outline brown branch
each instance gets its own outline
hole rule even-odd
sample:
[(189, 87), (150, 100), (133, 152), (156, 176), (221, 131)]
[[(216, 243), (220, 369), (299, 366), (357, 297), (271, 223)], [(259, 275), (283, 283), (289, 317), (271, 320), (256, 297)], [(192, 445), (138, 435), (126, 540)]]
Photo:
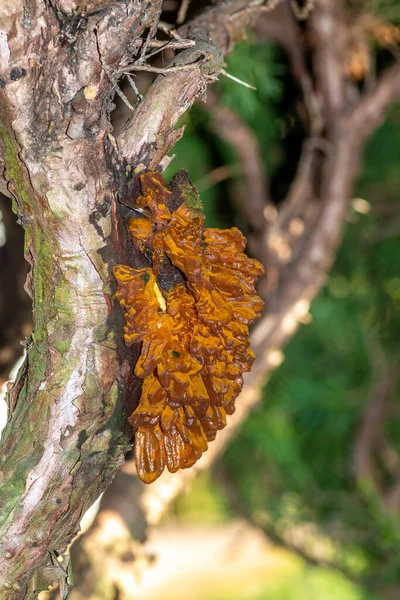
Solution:
[(210, 57), (204, 56), (202, 52), (198, 52), (201, 58), (196, 60), (192, 63), (178, 65), (166, 67), (157, 67), (150, 65), (143, 65), (138, 63), (134, 63), (126, 65), (123, 70), (126, 74), (127, 73), (138, 71), (151, 72), (165, 75), (178, 72), (189, 71), (210, 60)]
[(383, 499), (384, 505), (387, 512), (395, 516), (397, 516), (400, 506), (400, 474), (398, 474), (396, 479), (394, 483), (391, 487), (386, 493)]
[(344, 67), (346, 47), (346, 15), (343, 0), (318, 0), (310, 17), (310, 40), (313, 47), (314, 71), (316, 82), (316, 89), (324, 110), (324, 118), (327, 123), (333, 121), (338, 113), (342, 111), (347, 100), (346, 83), (344, 75)]
[(150, 24), (149, 31), (143, 45), (140, 50), (140, 54), (137, 62), (144, 62), (147, 58), (147, 49), (152, 41), (156, 36), (161, 15), (162, 9), (163, 0), (153, 0), (152, 5), (152, 18)]
[[(372, 391), (356, 436), (353, 453), (353, 469), (358, 482), (363, 487), (366, 483), (372, 485), (387, 512), (396, 515), (400, 505), (400, 456), (390, 445), (385, 433), (385, 423), (393, 412), (393, 397), (399, 378), (399, 363), (395, 362), (384, 370), (379, 382)], [(384, 485), (382, 479), (382, 470), (380, 466), (384, 467), (396, 479), (389, 485)]]
[[(168, 67), (176, 71), (157, 78), (148, 91), (144, 99), (139, 105), (126, 125), (119, 135), (117, 140), (119, 152), (136, 171), (147, 169), (155, 169), (170, 150), (183, 133), (183, 129), (174, 130), (179, 119), (193, 103), (196, 97), (204, 92), (208, 83), (216, 79), (223, 65), (222, 57), (217, 46), (211, 42), (207, 41), (197, 40), (196, 45), (193, 49), (184, 50)], [(197, 61), (200, 53), (214, 58), (204, 63)]]
[[(241, 500), (234, 482), (225, 468), (221, 465), (217, 465), (215, 470), (219, 486), (222, 488), (229, 503), (233, 510), (252, 525), (264, 533), (268, 540), (273, 543), (284, 548), (300, 557), (309, 565), (332, 570), (340, 573), (350, 580), (357, 581), (357, 579), (349, 569), (336, 562), (329, 555), (333, 553), (331, 548), (325, 553), (329, 556), (321, 556), (321, 544), (318, 544), (319, 548), (317, 552), (308, 547), (310, 544), (303, 544), (293, 540), (293, 533), (290, 529), (282, 531), (264, 514), (260, 515), (252, 513), (247, 504)], [(318, 533), (316, 532), (316, 537), (318, 540)]]
[(304, 37), (288, 3), (285, 2), (276, 7), (274, 11), (270, 14), (264, 15), (259, 18), (255, 24), (254, 31), (259, 38), (264, 41), (268, 40), (274, 42), (282, 48), (288, 57), (292, 74), (296, 81), (301, 82), (305, 76), (309, 77), (306, 64), (304, 41)]
[[(242, 195), (242, 200), (239, 204), (239, 208), (245, 216), (247, 221), (255, 232), (261, 233), (261, 239), (268, 223), (265, 208), (268, 207), (274, 209), (270, 196), (266, 176), (261, 159), (261, 150), (255, 135), (233, 110), (218, 105), (218, 98), (215, 92), (211, 91), (208, 95), (206, 107), (210, 110), (213, 119), (212, 126), (218, 135), (232, 146), (238, 157), (242, 169), (242, 173), (245, 183), (245, 191)], [(276, 211), (272, 210), (272, 214)]]
[(400, 61), (397, 61), (381, 75), (377, 82), (375, 88), (361, 98), (352, 109), (349, 119), (348, 124), (350, 128), (351, 135), (359, 136), (361, 140), (365, 140), (381, 123), (389, 106), (395, 101), (400, 99)]
[(185, 21), (186, 15), (189, 5), (190, 0), (181, 0), (181, 4), (178, 12), (177, 19), (177, 24), (181, 24)]
[[(148, 46), (150, 48), (154, 48), (158, 52), (165, 50), (180, 50), (189, 48), (195, 46), (195, 42), (192, 40), (171, 41), (158, 40), (154, 39), (149, 41)], [(140, 39), (136, 39), (132, 45), (136, 48), (141, 48), (144, 44), (146, 40)], [(149, 54), (145, 57), (148, 59), (153, 53)]]
[(263, 40), (271, 40), (280, 46), (287, 55), (289, 61), (292, 74), (302, 92), (306, 111), (299, 111), (306, 127), (312, 136), (320, 136), (324, 126), (323, 119), (320, 108), (320, 102), (314, 89), (311, 75), (308, 70), (306, 57), (307, 41), (304, 39), (305, 35), (300, 28), (298, 22), (295, 18), (293, 12), (287, 3), (281, 5), (270, 15), (266, 18), (262, 18), (257, 21), (255, 29), (256, 34)]
[(383, 434), (384, 423), (388, 416), (391, 406), (393, 392), (398, 380), (399, 374), (399, 364), (395, 363), (389, 367), (385, 368), (378, 383), (371, 393), (363, 417), (356, 435), (353, 453), (353, 467), (356, 478), (361, 481), (370, 481), (379, 493), (382, 493), (380, 478), (376, 462), (377, 451)]
[(193, 183), (200, 193), (221, 182), (236, 176), (240, 175), (242, 171), (240, 164), (236, 163), (232, 164), (217, 167), (200, 179)]

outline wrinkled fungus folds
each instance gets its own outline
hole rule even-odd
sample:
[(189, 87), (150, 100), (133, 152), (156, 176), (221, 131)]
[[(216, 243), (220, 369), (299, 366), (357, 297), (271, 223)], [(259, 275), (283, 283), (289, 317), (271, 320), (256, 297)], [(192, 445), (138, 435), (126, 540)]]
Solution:
[[(160, 174), (148, 173), (140, 176), (142, 194), (136, 202), (150, 213), (147, 219), (132, 218), (129, 225), (133, 245), (143, 252), (151, 250), (152, 268), (135, 269), (119, 264), (113, 271), (118, 285), (116, 296), (125, 312), (124, 341), (128, 345), (142, 342), (141, 353), (134, 373), (143, 380), (141, 399), (128, 421), (137, 429), (135, 440), (135, 458), (139, 477), (147, 484), (157, 479), (165, 467), (172, 472), (192, 466), (201, 456), (218, 431), (226, 425), (226, 415), (234, 412), (236, 399), (243, 385), (243, 373), (250, 370), (255, 355), (249, 348), (248, 326), (262, 314), (263, 304), (254, 289), (256, 280), (264, 272), (261, 264), (243, 253), (246, 241), (238, 229), (204, 229), (204, 216), (198, 208), (190, 208), (185, 201), (173, 211), (167, 208), (172, 195)], [(167, 261), (184, 275), (185, 283), (165, 285), (165, 277), (160, 276)]]

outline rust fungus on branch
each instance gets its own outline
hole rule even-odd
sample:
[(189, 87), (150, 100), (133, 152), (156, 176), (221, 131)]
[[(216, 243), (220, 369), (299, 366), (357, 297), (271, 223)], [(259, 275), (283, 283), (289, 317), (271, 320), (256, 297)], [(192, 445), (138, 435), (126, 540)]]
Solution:
[(172, 179), (170, 189), (160, 173), (148, 172), (139, 177), (141, 193), (137, 199), (137, 207), (143, 211), (143, 218), (131, 218), (129, 225), (133, 245), (151, 259), (151, 268), (135, 269), (125, 265), (117, 265), (114, 271), (118, 286), (116, 296), (125, 313), (124, 341), (127, 346), (142, 342), (141, 353), (134, 372), (143, 381), (141, 400), (128, 420), (137, 430), (135, 438), (135, 457), (138, 474), (142, 481), (149, 483), (158, 478), (165, 468), (172, 472), (192, 466), (207, 448), (209, 443), (226, 424), (226, 416), (234, 412), (236, 399), (243, 385), (243, 373), (250, 370), (255, 355), (249, 348), (248, 326), (262, 314), (263, 302), (255, 293), (255, 282), (264, 271), (261, 263), (244, 255), (246, 240), (238, 229), (204, 229), (204, 217), (198, 193), (183, 170)]

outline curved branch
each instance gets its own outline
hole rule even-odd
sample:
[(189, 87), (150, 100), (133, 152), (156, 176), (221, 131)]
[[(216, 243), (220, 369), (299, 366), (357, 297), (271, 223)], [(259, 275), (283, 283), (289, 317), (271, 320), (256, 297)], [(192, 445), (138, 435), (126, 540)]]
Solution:
[(395, 101), (400, 99), (400, 61), (398, 60), (382, 74), (373, 90), (363, 96), (353, 108), (349, 118), (349, 125), (352, 134), (364, 141), (381, 123), (389, 106)]
[(269, 207), (271, 213), (274, 214), (275, 208), (270, 197), (269, 189), (261, 158), (261, 149), (255, 135), (233, 110), (219, 105), (217, 93), (209, 93), (206, 106), (212, 117), (212, 126), (218, 135), (232, 146), (238, 157), (246, 184), (245, 200), (241, 204), (240, 208), (246, 216), (247, 221), (255, 232), (264, 232), (268, 222), (265, 216), (265, 207)]

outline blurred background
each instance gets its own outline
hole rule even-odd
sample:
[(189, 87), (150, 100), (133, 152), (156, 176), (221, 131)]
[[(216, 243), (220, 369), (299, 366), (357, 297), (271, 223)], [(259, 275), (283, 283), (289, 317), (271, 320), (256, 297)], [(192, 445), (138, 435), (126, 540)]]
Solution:
[[(165, 487), (143, 489), (129, 460), (118, 478), (83, 523), (84, 533), (71, 549), (77, 585), (71, 597), (99, 599), (288, 600), (368, 600), (400, 598), (400, 410), (399, 398), (400, 350), (400, 104), (394, 104), (365, 146), (360, 173), (354, 184), (340, 247), (323, 288), (301, 314), (296, 332), (284, 347), (276, 347), (270, 356), (268, 378), (257, 382), (260, 392), (210, 465), (176, 485), (171, 478)], [(283, 206), (303, 155), (304, 143), (310, 136), (307, 100), (294, 70), (292, 50), (287, 45), (293, 26), (303, 42), (307, 62), (313, 60), (306, 23), (291, 15), (291, 29), (286, 29), (287, 7), (278, 7), (278, 12), (267, 13), (226, 60), (226, 72), (257, 88), (253, 91), (223, 76), (210, 89), (206, 103), (199, 101), (184, 118), (185, 134), (173, 150), (175, 157), (166, 171), (167, 180), (182, 167), (188, 170), (203, 199), (208, 227), (237, 227), (249, 238), (248, 253), (260, 259), (260, 240), (253, 194), (263, 194), (264, 214), (269, 223)], [(348, 47), (343, 71), (355, 94), (367, 93), (387, 66), (398, 59), (400, 36), (400, 0), (347, 2)], [(3, 384), (22, 349), (20, 341), (30, 334), (30, 304), (22, 288), (28, 269), (23, 260), (23, 237), (7, 198), (0, 199), (0, 379)], [(180, 1), (164, 1), (163, 20), (174, 24), (182, 7)], [(128, 116), (128, 109), (118, 97), (114, 116), (117, 129)], [(291, 221), (292, 236), (303, 235), (304, 221), (297, 216)], [(190, 18), (207, 3), (192, 0), (183, 17)], [(145, 73), (136, 79), (139, 91), (144, 93), (151, 79)], [(137, 101), (131, 89), (123, 81), (120, 86), (131, 102)], [(40, 597), (57, 598), (57, 590)], [(154, 60), (169, 62), (163, 53)]]

